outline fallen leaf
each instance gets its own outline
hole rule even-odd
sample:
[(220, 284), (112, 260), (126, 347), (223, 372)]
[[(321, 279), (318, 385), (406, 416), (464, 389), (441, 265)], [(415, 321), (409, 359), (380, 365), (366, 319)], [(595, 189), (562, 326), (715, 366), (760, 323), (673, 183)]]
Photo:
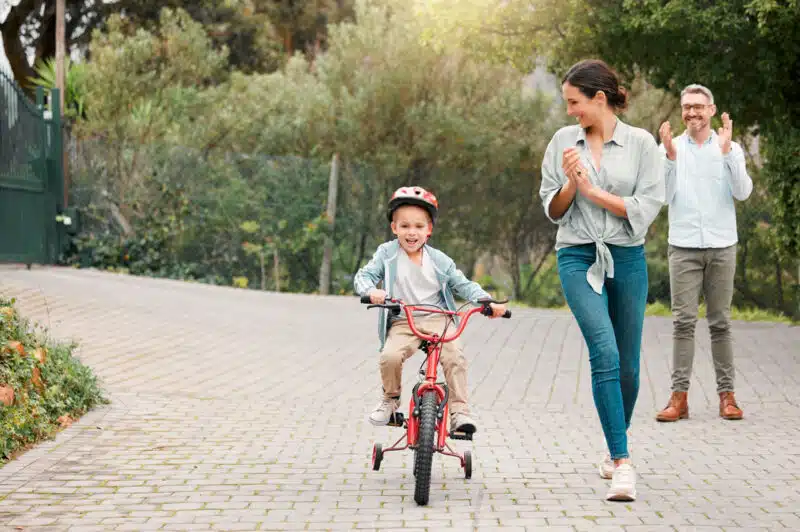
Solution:
[(56, 419), (62, 429), (65, 428), (69, 427), (74, 421), (70, 416), (65, 414)]
[(12, 387), (7, 385), (0, 385), (0, 403), (6, 406), (12, 406), (14, 399), (14, 391)]

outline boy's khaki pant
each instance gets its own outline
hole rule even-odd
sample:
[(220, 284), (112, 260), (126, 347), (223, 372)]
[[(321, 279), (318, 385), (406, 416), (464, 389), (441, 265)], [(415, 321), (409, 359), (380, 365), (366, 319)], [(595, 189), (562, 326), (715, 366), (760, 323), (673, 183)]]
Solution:
[[(406, 320), (397, 321), (390, 327), (380, 359), (380, 370), (385, 398), (398, 398), (401, 394), (402, 364), (418, 350), (421, 340), (414, 335)], [(467, 398), (467, 362), (463, 355), (459, 339), (442, 344), (440, 362), (444, 370), (445, 380), (449, 389), (449, 408), (451, 413), (469, 413)], [(428, 316), (430, 317), (415, 318), (414, 322), (418, 331), (427, 334), (442, 334), (448, 319), (441, 315)], [(451, 321), (447, 331), (448, 335), (454, 333), (457, 326)]]

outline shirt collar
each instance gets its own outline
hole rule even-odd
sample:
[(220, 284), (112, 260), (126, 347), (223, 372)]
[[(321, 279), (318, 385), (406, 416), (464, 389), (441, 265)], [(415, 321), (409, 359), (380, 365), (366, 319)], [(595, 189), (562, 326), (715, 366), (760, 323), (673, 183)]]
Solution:
[(692, 145), (699, 146), (704, 146), (709, 144), (713, 141), (715, 141), (717, 137), (717, 133), (712, 128), (710, 134), (704, 143), (701, 145), (696, 144), (686, 130), (681, 134), (685, 136), (687, 142)]
[[(628, 126), (618, 118), (612, 137), (609, 142), (612, 142), (619, 146), (624, 146), (625, 143), (627, 130)], [(586, 139), (586, 133), (584, 128), (579, 127), (578, 133), (576, 141), (576, 145), (581, 142), (585, 143)]]

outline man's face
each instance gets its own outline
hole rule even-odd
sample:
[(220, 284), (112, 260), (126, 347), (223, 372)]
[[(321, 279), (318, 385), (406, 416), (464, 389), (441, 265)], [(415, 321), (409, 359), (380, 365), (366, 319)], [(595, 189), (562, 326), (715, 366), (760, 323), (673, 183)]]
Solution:
[(711, 104), (707, 96), (701, 93), (686, 93), (681, 100), (681, 112), (683, 121), (690, 133), (698, 133), (703, 131), (710, 127), (710, 121), (716, 110), (715, 105)]

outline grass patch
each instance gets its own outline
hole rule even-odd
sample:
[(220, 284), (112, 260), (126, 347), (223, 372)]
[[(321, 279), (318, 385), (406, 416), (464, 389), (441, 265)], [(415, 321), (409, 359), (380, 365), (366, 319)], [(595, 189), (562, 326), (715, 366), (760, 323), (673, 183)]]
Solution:
[(0, 466), (12, 459), (17, 453), (26, 449), (37, 442), (51, 437), (62, 427), (66, 426), (98, 404), (104, 404), (108, 402), (103, 395), (91, 370), (82, 364), (72, 354), (77, 345), (54, 341), (46, 335), (44, 329), (32, 324), (19, 315), (14, 305), (16, 301), (0, 298)]
[[(792, 318), (781, 313), (771, 310), (752, 308), (744, 308), (732, 307), (731, 312), (731, 319), (735, 320), (751, 322), (776, 322), (780, 323), (793, 324)], [(651, 316), (672, 317), (670, 305), (660, 301), (646, 305), (646, 316)], [(536, 307), (525, 302), (517, 300), (510, 302), (509, 307), (528, 308), (532, 309), (541, 307)], [(701, 303), (698, 308), (698, 318), (705, 318), (707, 310), (705, 304)], [(548, 308), (548, 310), (554, 310), (569, 311), (567, 304), (562, 306)]]
[[(731, 313), (731, 319), (736, 320), (752, 322), (775, 322), (791, 324), (793, 323), (791, 318), (781, 313), (770, 310), (760, 309), (743, 309), (732, 306)], [(672, 317), (672, 313), (669, 305), (659, 301), (648, 305), (646, 311), (646, 316), (655, 316)], [(698, 309), (698, 318), (705, 318), (707, 310), (706, 306), (703, 302)]]

